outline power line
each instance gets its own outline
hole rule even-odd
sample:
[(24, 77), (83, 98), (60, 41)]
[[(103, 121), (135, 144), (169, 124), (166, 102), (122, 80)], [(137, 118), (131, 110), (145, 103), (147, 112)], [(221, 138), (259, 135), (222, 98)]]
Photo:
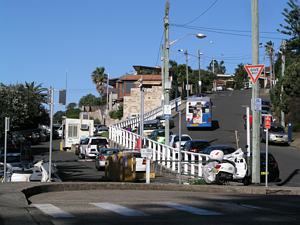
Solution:
[(218, 1), (219, 0), (215, 0), (209, 7), (198, 16), (192, 20), (182, 25), (184, 26), (192, 23), (197, 20), (202, 16), (208, 12)]
[[(231, 32), (224, 31), (214, 30), (210, 28), (202, 28), (191, 26), (183, 26), (173, 25), (173, 26), (177, 27), (186, 28), (184, 29), (203, 31), (214, 33), (229, 35), (236, 36), (248, 37), (252, 37), (251, 34), (243, 34)], [(282, 40), (283, 38), (272, 37), (264, 36), (260, 36), (260, 38), (265, 39), (274, 40), (274, 39), (278, 40)]]

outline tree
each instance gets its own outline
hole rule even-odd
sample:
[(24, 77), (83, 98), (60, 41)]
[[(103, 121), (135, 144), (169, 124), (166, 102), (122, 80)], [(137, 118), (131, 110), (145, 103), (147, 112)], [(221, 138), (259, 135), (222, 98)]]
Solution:
[[(287, 4), (288, 4), (288, 8), (285, 8), (283, 11), (284, 20), (285, 24), (280, 24), (281, 29), (278, 29), (278, 31), (289, 36), (290, 39), (287, 40), (287, 47), (284, 53), (286, 57), (286, 68), (285, 72), (284, 77), (279, 77), (279, 81), (277, 82), (275, 87), (270, 94), (273, 107), (275, 114), (278, 118), (281, 110), (285, 112), (286, 116), (286, 122), (292, 122), (300, 131), (300, 111), (299, 107), (300, 97), (300, 59), (300, 8), (299, 4), (297, 0), (289, 0)], [(281, 87), (283, 87), (283, 91), (281, 91)], [(278, 65), (279, 59), (276, 64)]]
[(96, 86), (97, 91), (98, 91), (101, 96), (103, 95), (104, 89), (105, 88), (108, 77), (108, 76), (105, 72), (105, 68), (103, 67), (97, 67), (92, 73), (91, 77), (93, 82)]
[[(24, 84), (8, 85), (0, 84), (0, 121), (4, 121), (4, 117), (10, 117), (11, 130), (19, 130), (26, 129), (37, 128), (39, 124), (49, 125), (49, 116), (47, 111), (44, 105), (47, 101), (47, 93), (45, 88), (42, 88), (41, 84), (37, 85), (33, 82), (29, 83)], [(1, 123), (0, 128), (0, 132), (4, 130), (4, 125), (5, 124)]]
[(244, 68), (244, 64), (242, 63), (240, 63), (235, 70), (234, 77), (235, 85), (235, 89), (239, 89), (238, 90), (244, 87), (245, 82), (248, 80), (248, 75), (245, 69)]
[(123, 105), (119, 105), (118, 110), (112, 111), (109, 112), (109, 116), (113, 119), (118, 119), (120, 120), (123, 116)]
[(63, 111), (56, 111), (58, 112), (54, 113), (53, 118), (53, 123), (56, 124), (61, 124), (62, 122), (62, 117), (65, 116), (65, 112)]
[(67, 118), (71, 118), (78, 119), (80, 115), (81, 110), (78, 107), (77, 109), (77, 104), (75, 103), (69, 103), (67, 107), (66, 116)]
[(216, 74), (225, 74), (226, 72), (226, 68), (224, 64), (224, 61), (223, 60), (219, 62), (217, 60), (213, 59), (210, 63), (208, 67), (207, 67), (209, 71), (214, 72)]
[(289, 0), (287, 4), (288, 4), (288, 8), (284, 9), (282, 14), (284, 17), (285, 24), (280, 24), (281, 29), (277, 30), (282, 33), (291, 37), (289, 41), (288, 42), (288, 48), (291, 50), (295, 51), (296, 54), (300, 54), (300, 8), (298, 0)]
[(88, 94), (80, 98), (79, 103), (79, 107), (86, 106), (98, 106), (103, 104), (103, 102), (100, 97), (97, 97), (92, 94)]

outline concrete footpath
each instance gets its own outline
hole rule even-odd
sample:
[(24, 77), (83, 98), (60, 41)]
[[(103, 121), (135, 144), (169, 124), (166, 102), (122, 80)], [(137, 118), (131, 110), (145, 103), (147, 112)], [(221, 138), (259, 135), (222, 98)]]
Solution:
[(129, 183), (117, 183), (105, 182), (101, 183), (95, 182), (66, 182), (64, 183), (6, 183), (0, 184), (0, 224), (19, 224), (21, 217), (23, 225), (32, 224), (37, 224), (33, 217), (28, 209), (29, 203), (28, 198), (35, 195), (46, 192), (70, 191), (79, 190), (101, 190), (105, 189), (112, 190), (141, 190), (174, 191), (179, 191), (202, 192), (213, 193), (257, 195), (300, 195), (300, 187), (273, 187), (266, 188), (263, 186), (231, 186), (227, 185), (223, 186), (211, 185), (188, 185), (166, 184), (153, 184)]

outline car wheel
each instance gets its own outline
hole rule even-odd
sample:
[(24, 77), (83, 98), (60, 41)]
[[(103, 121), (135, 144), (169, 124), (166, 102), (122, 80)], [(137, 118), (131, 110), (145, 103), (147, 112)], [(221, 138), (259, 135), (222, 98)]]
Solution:
[(220, 172), (222, 173), (218, 173), (216, 176), (216, 184), (220, 185), (224, 185), (226, 181), (226, 177), (224, 173)]

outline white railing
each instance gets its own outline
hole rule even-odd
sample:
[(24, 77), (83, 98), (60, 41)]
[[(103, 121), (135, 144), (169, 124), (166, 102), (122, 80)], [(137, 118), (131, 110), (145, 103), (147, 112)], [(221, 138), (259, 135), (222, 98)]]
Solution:
[[(182, 174), (190, 175), (194, 177), (202, 177), (203, 173), (203, 164), (207, 159), (207, 155), (185, 151), (181, 151), (182, 159), (179, 163), (179, 150), (175, 148), (162, 144), (150, 139), (143, 137), (143, 147), (149, 148), (153, 150), (153, 155), (152, 160), (158, 163), (164, 167), (176, 173), (179, 171), (179, 165), (181, 165)], [(139, 125), (140, 119), (139, 117), (127, 120), (110, 126), (109, 138), (115, 143), (124, 147), (128, 149), (135, 149), (139, 138), (141, 141), (141, 136), (135, 133), (129, 131), (123, 128), (129, 127), (133, 128)], [(144, 120), (150, 120), (156, 118), (156, 116), (162, 115), (164, 110), (160, 107), (144, 114)], [(177, 99), (170, 101), (170, 105), (175, 109), (176, 101), (179, 107), (181, 104), (181, 98), (177, 98)]]
[[(202, 174), (203, 163), (206, 162), (208, 156), (203, 154), (196, 153), (185, 151), (181, 151), (182, 159), (181, 164), (179, 161), (179, 149), (175, 148), (162, 144), (150, 139), (143, 137), (143, 144), (144, 148), (149, 148), (153, 150), (153, 154), (152, 159), (153, 161), (158, 163), (164, 167), (172, 171), (177, 173), (179, 170), (179, 165), (181, 165), (182, 174), (190, 175), (194, 177), (202, 177), (203, 173)], [(110, 128), (111, 140), (127, 149), (136, 149), (137, 140), (142, 138), (137, 134), (121, 128), (112, 126)]]

